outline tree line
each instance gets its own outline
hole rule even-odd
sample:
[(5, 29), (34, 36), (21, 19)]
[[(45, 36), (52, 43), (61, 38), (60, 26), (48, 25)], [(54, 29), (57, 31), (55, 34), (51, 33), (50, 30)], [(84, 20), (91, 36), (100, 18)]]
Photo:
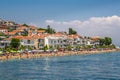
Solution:
[[(49, 24), (46, 29), (44, 28), (38, 28), (38, 30), (45, 30), (46, 33), (52, 34), (56, 33), (55, 29), (51, 28)], [(68, 33), (69, 35), (76, 34), (77, 34), (77, 31), (73, 30), (75, 29), (70, 28), (68, 29)], [(67, 32), (66, 31), (66, 33), (67, 33)]]
[(98, 41), (100, 42), (100, 46), (107, 45), (111, 45), (112, 43), (112, 39), (109, 37), (104, 37), (106, 38), (102, 38)]

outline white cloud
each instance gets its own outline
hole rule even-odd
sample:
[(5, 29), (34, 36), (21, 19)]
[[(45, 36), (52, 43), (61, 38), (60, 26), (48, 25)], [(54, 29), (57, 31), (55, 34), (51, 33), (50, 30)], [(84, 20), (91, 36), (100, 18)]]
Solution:
[(39, 26), (35, 23), (32, 22), (27, 24), (34, 26)]
[(53, 20), (46, 20), (46, 23), (49, 24), (54, 24), (61, 25), (61, 22), (57, 22)]
[(51, 27), (56, 29), (58, 31), (67, 31), (69, 27), (71, 27), (75, 29), (79, 34), (89, 36), (97, 36), (95, 35), (102, 36), (109, 36), (113, 38), (114, 42), (118, 43), (118, 41), (120, 45), (120, 38), (118, 36), (120, 33), (120, 17), (118, 16), (110, 16), (108, 17), (92, 17), (89, 19), (84, 21), (76, 20), (66, 22), (62, 21), (48, 20), (45, 21), (46, 25), (50, 25)]

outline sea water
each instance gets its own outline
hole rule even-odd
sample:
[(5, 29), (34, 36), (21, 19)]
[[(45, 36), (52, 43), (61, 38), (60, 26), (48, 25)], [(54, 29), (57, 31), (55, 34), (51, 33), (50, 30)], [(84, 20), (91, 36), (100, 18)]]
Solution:
[(107, 53), (93, 54), (81, 55), (65, 56), (59, 57), (55, 57), (47, 58), (49, 57), (44, 58), (34, 59), (28, 59), (16, 60), (12, 60), (1, 62), (0, 63), (0, 80), (120, 80), (120, 52), (113, 52), (111, 53)]

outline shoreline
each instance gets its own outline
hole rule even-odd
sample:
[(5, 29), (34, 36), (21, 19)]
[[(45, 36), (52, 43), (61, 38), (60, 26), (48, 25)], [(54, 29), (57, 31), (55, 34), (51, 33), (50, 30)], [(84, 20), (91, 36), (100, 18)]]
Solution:
[(43, 53), (45, 52), (41, 53), (23, 53), (21, 54), (9, 55), (10, 54), (6, 55), (0, 56), (0, 61), (14, 60), (17, 59), (25, 59), (38, 58), (51, 57), (55, 57), (59, 56), (57, 57), (62, 56), (67, 56), (76, 55), (89, 54), (95, 54), (104, 53), (115, 52), (120, 51), (120, 49), (110, 49), (106, 50), (91, 50), (87, 51), (89, 50), (79, 51), (67, 51), (55, 52)]

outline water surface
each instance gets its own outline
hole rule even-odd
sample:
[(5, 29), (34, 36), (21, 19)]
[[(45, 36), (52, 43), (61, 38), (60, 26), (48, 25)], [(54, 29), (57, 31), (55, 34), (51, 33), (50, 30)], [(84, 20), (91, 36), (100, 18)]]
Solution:
[(69, 56), (57, 57), (48, 58), (32, 59), (14, 60), (2, 62), (0, 62), (0, 80), (119, 80), (120, 78), (120, 52), (116, 52), (112, 53), (98, 54), (80, 55)]

